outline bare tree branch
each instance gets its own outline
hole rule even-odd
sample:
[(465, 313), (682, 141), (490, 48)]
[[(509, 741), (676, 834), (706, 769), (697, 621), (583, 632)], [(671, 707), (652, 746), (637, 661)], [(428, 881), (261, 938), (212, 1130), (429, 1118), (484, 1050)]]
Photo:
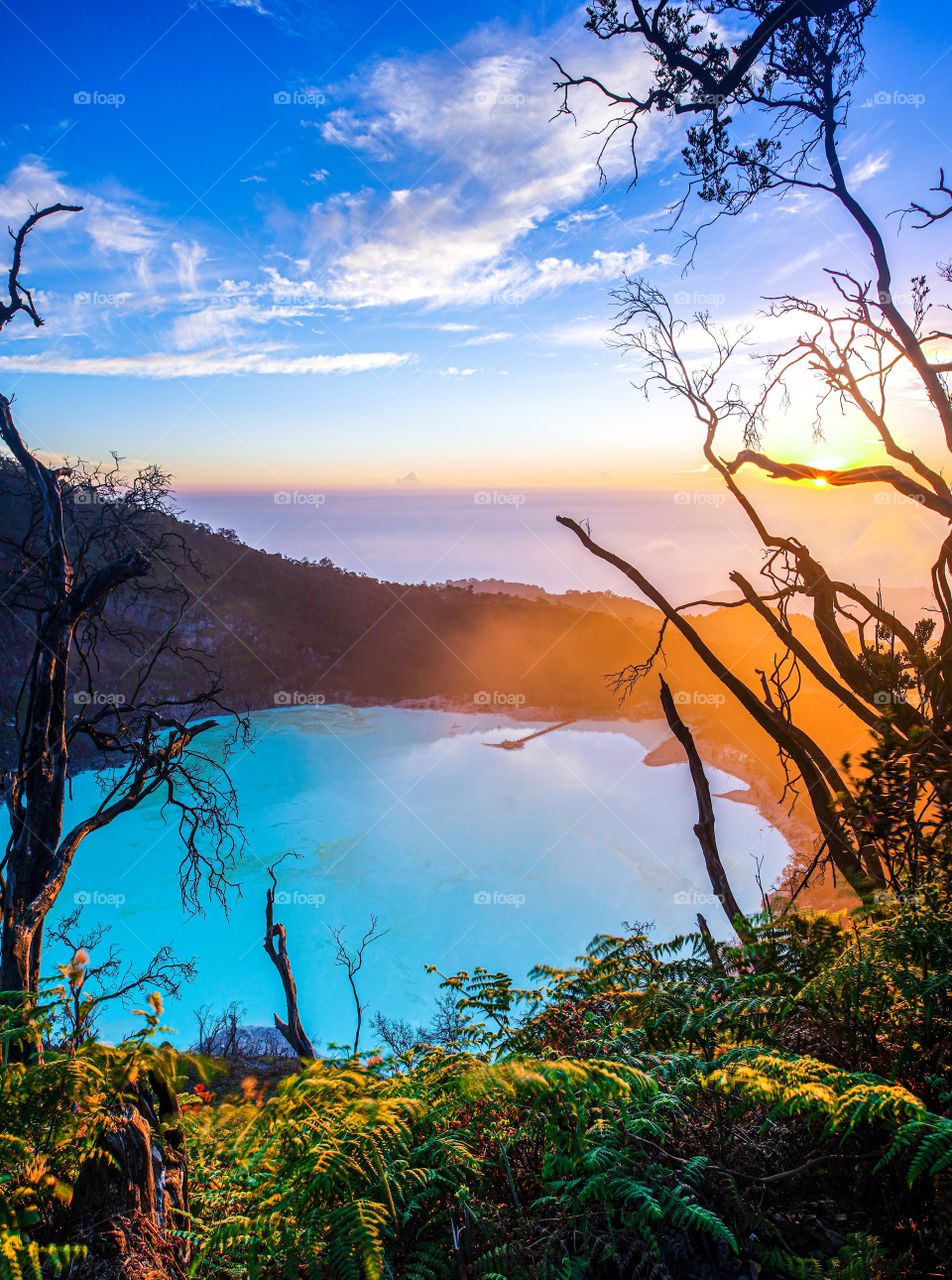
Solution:
[(659, 677), (661, 703), (668, 726), (684, 749), (688, 762), (698, 807), (698, 819), (694, 826), (694, 831), (702, 851), (708, 876), (714, 893), (720, 902), (729, 921), (743, 943), (748, 944), (753, 941), (754, 935), (735, 897), (721, 859), (715, 835), (715, 819), (710, 789), (700, 756), (690, 730), (678, 712), (669, 687), (663, 677)]
[(18, 311), (22, 310), (30, 316), (35, 327), (41, 327), (44, 322), (37, 312), (31, 292), (21, 283), (22, 257), (26, 237), (42, 219), (63, 212), (82, 212), (82, 206), (57, 203), (41, 209), (33, 206), (33, 212), (15, 233), (11, 228), (9, 232), (14, 241), (14, 248), (8, 278), (9, 303), (0, 302), (0, 329), (11, 320)]
[(345, 970), (355, 1005), (356, 1017), (356, 1028), (352, 1049), (356, 1056), (358, 1049), (363, 1017), (366, 1007), (360, 999), (356, 983), (356, 976), (362, 967), (367, 947), (384, 936), (389, 930), (378, 931), (378, 917), (372, 914), (369, 926), (352, 953), (343, 940), (344, 926), (328, 927), (336, 943), (336, 952), (335, 963)]

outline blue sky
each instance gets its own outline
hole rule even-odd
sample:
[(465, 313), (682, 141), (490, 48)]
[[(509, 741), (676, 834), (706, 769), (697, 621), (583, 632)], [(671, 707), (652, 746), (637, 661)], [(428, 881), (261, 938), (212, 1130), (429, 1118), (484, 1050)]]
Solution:
[[(646, 273), (673, 293), (687, 312), (702, 304), (728, 323), (754, 314), (760, 292), (790, 287), (822, 289), (823, 263), (863, 265), (862, 253), (842, 215), (818, 201), (763, 208), (742, 222), (721, 225), (705, 239), (695, 270), (682, 280), (676, 237), (656, 229), (678, 181), (680, 134), (658, 121), (641, 135), (642, 181), (632, 191), (623, 147), (610, 159), (608, 187), (599, 188), (591, 129), (606, 118), (597, 97), (579, 101), (578, 125), (556, 119), (550, 56), (617, 82), (644, 83), (647, 68), (624, 40), (602, 45), (584, 31), (580, 7), (562, 3), (317, 5), (294, 0), (9, 5), (0, 0), (5, 62), (17, 70), (17, 92), (7, 94), (0, 150), (0, 215), (15, 224), (33, 201), (78, 200), (87, 210), (35, 234), (27, 264), (48, 324), (37, 332), (22, 317), (3, 334), (0, 372), (31, 440), (51, 452), (103, 456), (111, 449), (169, 466), (183, 486), (396, 485), (416, 479), (424, 486), (663, 485), (692, 464), (695, 436), (666, 404), (646, 406), (628, 384), (635, 371), (602, 343), (610, 316), (608, 293), (625, 270)], [(884, 2), (870, 33), (870, 58), (845, 150), (856, 183), (875, 211), (886, 212), (925, 192), (949, 156), (946, 86), (952, 55), (942, 39), (944, 6)], [(941, 233), (900, 242), (899, 258), (910, 271), (944, 256)], [(810, 452), (806, 418), (776, 428)]]

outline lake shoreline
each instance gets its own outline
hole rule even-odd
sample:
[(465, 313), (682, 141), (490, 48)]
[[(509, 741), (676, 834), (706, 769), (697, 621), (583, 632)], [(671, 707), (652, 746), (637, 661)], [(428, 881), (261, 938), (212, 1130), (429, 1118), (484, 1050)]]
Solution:
[[(818, 836), (807, 819), (804, 804), (792, 812), (780, 805), (772, 780), (759, 770), (750, 754), (730, 744), (713, 741), (707, 736), (696, 736), (705, 768), (729, 774), (743, 786), (715, 794), (721, 798), (753, 807), (762, 818), (781, 833), (792, 853), (784, 874), (784, 880), (814, 858)], [(502, 700), (483, 702), (434, 695), (423, 698), (384, 699), (335, 691), (326, 695), (307, 695), (307, 699), (250, 706), (240, 714), (310, 710), (342, 706), (356, 710), (388, 709), (423, 712), (438, 712), (466, 717), (495, 716), (501, 724), (539, 726), (567, 720), (565, 709), (557, 706), (513, 705)], [(619, 732), (636, 739), (647, 751), (643, 762), (652, 769), (686, 764), (685, 754), (662, 717), (635, 718), (620, 711), (615, 715), (593, 713), (577, 714), (570, 723), (596, 731)], [(837, 892), (825, 892), (822, 886), (811, 892), (810, 905), (828, 907), (841, 905)], [(684, 812), (685, 829), (693, 836), (694, 810)], [(75, 774), (98, 771), (95, 763), (81, 764)], [(230, 717), (225, 715), (213, 717), (226, 724)]]

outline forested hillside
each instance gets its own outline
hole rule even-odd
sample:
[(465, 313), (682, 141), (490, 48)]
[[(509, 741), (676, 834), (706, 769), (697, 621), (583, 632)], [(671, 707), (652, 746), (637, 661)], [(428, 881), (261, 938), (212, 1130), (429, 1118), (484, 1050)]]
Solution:
[[(661, 720), (657, 680), (645, 680), (622, 698), (610, 676), (646, 659), (657, 644), (659, 612), (629, 596), (578, 592), (557, 598), (537, 588), (533, 599), (500, 583), (478, 591), (470, 585), (411, 585), (383, 582), (321, 562), (298, 561), (245, 546), (233, 533), (158, 514), (153, 519), (194, 554), (174, 570), (185, 599), (172, 605), (155, 598), (122, 601), (116, 611), (141, 629), (140, 651), (157, 641), (181, 608), (180, 644), (208, 652), (220, 677), (222, 704), (241, 710), (341, 701), (382, 702), (444, 700), (464, 710), (557, 718), (624, 716), (636, 721)], [(803, 857), (813, 849), (812, 829), (803, 809), (779, 804), (785, 779), (774, 745), (725, 697), (716, 679), (676, 633), (668, 632), (660, 668), (686, 711), (706, 757), (743, 779), (770, 820), (781, 824)], [(774, 640), (765, 624), (748, 612), (727, 611), (697, 616), (697, 629), (739, 670), (754, 678)], [(807, 672), (797, 707), (804, 724), (835, 748), (842, 741), (855, 750), (867, 740), (862, 727), (844, 711), (835, 715)], [(120, 629), (98, 645), (93, 698), (130, 697), (134, 677)], [(1, 640), (10, 659), (0, 675), (5, 705), (13, 707), (31, 639), (20, 621), (7, 611), (0, 614)], [(190, 671), (163, 655), (150, 674), (151, 693), (188, 697)], [(0, 468), (4, 507), (18, 523), (27, 521), (26, 492), (13, 467)], [(6, 581), (15, 582), (19, 564), (9, 545), (0, 550)], [(70, 512), (79, 527), (89, 520), (91, 506), (77, 499)], [(796, 618), (797, 630), (815, 645), (810, 621)], [(10, 721), (5, 726), (7, 749), (13, 741)]]

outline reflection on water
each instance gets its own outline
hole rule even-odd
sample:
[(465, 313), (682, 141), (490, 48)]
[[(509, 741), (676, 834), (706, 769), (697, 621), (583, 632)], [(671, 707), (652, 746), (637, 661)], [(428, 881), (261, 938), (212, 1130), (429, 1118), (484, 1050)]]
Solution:
[[(596, 933), (618, 931), (625, 920), (652, 920), (658, 936), (689, 931), (700, 908), (716, 931), (725, 930), (692, 832), (694, 801), (687, 766), (649, 767), (643, 746), (625, 724), (578, 722), (511, 751), (489, 750), (482, 744), (525, 735), (538, 726), (522, 723), (516, 734), (506, 717), (386, 708), (310, 707), (254, 714), (255, 742), (232, 766), (248, 843), (227, 915), (213, 903), (204, 918), (184, 919), (177, 890), (177, 839), (154, 804), (125, 817), (84, 843), (61, 900), (71, 908), (75, 894), (93, 898), (84, 915), (107, 923), (130, 963), (141, 964), (163, 943), (171, 942), (180, 957), (197, 957), (200, 976), (166, 1012), (182, 1042), (193, 1036), (192, 1008), (239, 999), (251, 1024), (269, 1024), (281, 1000), (280, 984), (262, 949), (266, 865), (287, 849), (302, 856), (281, 866), (277, 915), (287, 926), (304, 1021), (316, 1042), (345, 1041), (352, 1035), (350, 996), (342, 972), (334, 967), (329, 924), (360, 933), (374, 913), (389, 933), (369, 951), (361, 979), (368, 1010), (425, 1022), (437, 989), (423, 969), (504, 968), (522, 980), (533, 963), (568, 963)], [(743, 907), (757, 907), (756, 860), (762, 860), (766, 885), (779, 873), (788, 852), (784, 840), (750, 805), (715, 800), (721, 852)], [(73, 810), (84, 812), (97, 793), (94, 779), (83, 776), (76, 784)], [(712, 790), (730, 790), (737, 781), (712, 770)], [(49, 950), (48, 965), (62, 960)]]

